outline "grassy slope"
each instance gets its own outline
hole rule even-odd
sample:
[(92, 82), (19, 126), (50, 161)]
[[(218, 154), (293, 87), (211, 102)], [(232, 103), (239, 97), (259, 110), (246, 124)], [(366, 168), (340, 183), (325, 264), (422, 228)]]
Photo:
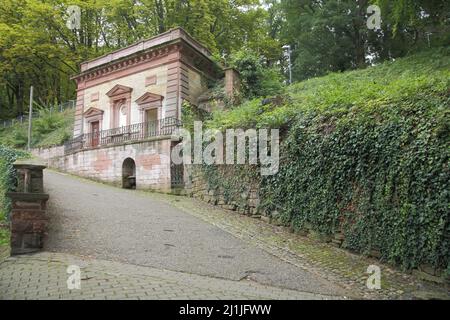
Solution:
[[(449, 220), (448, 215), (448, 172), (450, 107), (450, 47), (426, 51), (422, 53), (362, 70), (332, 74), (291, 85), (286, 91), (286, 102), (283, 106), (262, 105), (260, 98), (226, 111), (217, 111), (207, 125), (218, 129), (262, 127), (282, 128), (281, 165), (278, 175), (262, 180), (261, 198), (263, 210), (269, 213), (281, 207), (280, 218), (284, 224), (291, 225), (297, 230), (308, 229), (328, 235), (337, 231), (345, 233), (345, 247), (358, 252), (368, 253), (371, 249), (379, 250), (383, 259), (411, 269), (423, 263), (429, 263), (450, 273), (450, 257), (448, 251)], [(229, 175), (213, 169), (208, 175), (208, 181), (230, 193), (241, 185), (243, 180), (236, 170)], [(232, 200), (239, 199), (239, 193)]]
[[(62, 113), (55, 113), (43, 112), (41, 117), (33, 120), (32, 145), (34, 147), (48, 147), (62, 144), (64, 142), (71, 137), (73, 130), (73, 124), (74, 110), (67, 110)], [(17, 124), (12, 127), (4, 129), (0, 127), (0, 144), (6, 145), (11, 147), (22, 148), (26, 146), (27, 142), (27, 124)]]
[(387, 62), (374, 67), (342, 73), (334, 73), (323, 77), (310, 79), (290, 86), (286, 93), (292, 101), (281, 107), (261, 106), (260, 99), (254, 100), (228, 111), (217, 111), (209, 125), (216, 128), (239, 127), (281, 127), (289, 122), (300, 113), (312, 111), (319, 112), (329, 116), (357, 111), (372, 111), (378, 107), (381, 111), (387, 106), (394, 102), (426, 95), (438, 95), (448, 92), (450, 85), (450, 47), (427, 51), (392, 62)]

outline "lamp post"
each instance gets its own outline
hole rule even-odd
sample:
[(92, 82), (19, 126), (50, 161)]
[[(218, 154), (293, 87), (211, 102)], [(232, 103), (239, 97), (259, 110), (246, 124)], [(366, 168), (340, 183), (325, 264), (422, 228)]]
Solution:
[(33, 104), (33, 86), (31, 86), (30, 89), (30, 96), (29, 107), (29, 111), (28, 130), (28, 141), (27, 146), (28, 152), (31, 148), (31, 142), (32, 126), (32, 122)]
[(282, 47), (285, 51), (288, 58), (288, 62), (289, 78), (289, 84), (292, 84), (292, 69), (291, 56), (292, 50), (291, 52), (291, 47), (290, 45), (286, 45)]

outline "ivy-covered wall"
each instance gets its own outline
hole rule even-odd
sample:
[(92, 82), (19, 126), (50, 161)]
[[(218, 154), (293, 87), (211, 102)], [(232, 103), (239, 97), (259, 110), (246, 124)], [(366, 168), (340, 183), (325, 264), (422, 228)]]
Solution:
[(194, 195), (222, 207), (250, 214), (262, 213), (269, 216), (274, 215), (285, 225), (297, 231), (314, 231), (324, 235), (344, 234), (343, 247), (361, 253), (379, 252), (382, 259), (402, 266), (407, 269), (416, 267), (421, 264), (430, 264), (439, 269), (446, 269), (449, 264), (450, 237), (449, 208), (450, 182), (449, 159), (449, 110), (434, 107), (450, 102), (450, 96), (441, 99), (430, 99), (407, 101), (372, 112), (359, 110), (332, 117), (314, 114), (304, 115), (297, 118), (282, 142), (280, 171), (277, 175), (261, 178), (257, 167), (245, 165), (237, 166), (195, 166), (194, 172), (201, 170), (202, 174), (193, 174)]
[(281, 128), (282, 140), (280, 152), (281, 160), (279, 173), (270, 177), (259, 177), (257, 168), (247, 166), (203, 167), (203, 176), (212, 196), (215, 190), (221, 190), (228, 203), (242, 203), (242, 194), (248, 185), (258, 186), (258, 212), (271, 216), (299, 232), (312, 232), (326, 236), (334, 235), (343, 240), (342, 247), (361, 253), (378, 252), (381, 259), (409, 269), (424, 265), (430, 265), (450, 275), (450, 172), (449, 168), (450, 142), (450, 48), (442, 48), (364, 70), (332, 75), (302, 82), (289, 88), (283, 106), (265, 105), (259, 100), (254, 100), (233, 109), (214, 113), (207, 126), (220, 129), (266, 127)]
[(421, 100), (404, 101), (395, 105), (369, 112), (359, 110), (330, 118), (316, 115), (305, 116), (297, 119), (282, 145), (282, 162), (278, 175), (262, 180), (261, 196), (263, 208), (268, 212), (279, 211), (283, 223), (290, 224), (297, 230), (308, 227), (324, 234), (342, 233), (345, 237), (343, 247), (359, 252), (366, 253), (376, 250), (380, 252), (381, 258), (409, 269), (425, 263), (441, 268), (448, 268), (450, 254), (449, 193), (449, 110), (438, 108), (450, 97), (433, 99), (429, 98)]
[(242, 165), (232, 167), (224, 165), (220, 166), (194, 165), (189, 165), (184, 167), (187, 174), (187, 179), (185, 189), (188, 195), (198, 198), (204, 201), (221, 207), (228, 210), (232, 210), (244, 214), (251, 215), (255, 215), (259, 214), (260, 203), (259, 194), (259, 176), (252, 166)]

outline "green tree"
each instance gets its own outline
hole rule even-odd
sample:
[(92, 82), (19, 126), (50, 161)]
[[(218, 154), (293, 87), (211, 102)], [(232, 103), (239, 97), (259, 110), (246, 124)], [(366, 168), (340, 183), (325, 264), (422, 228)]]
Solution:
[(365, 8), (367, 1), (355, 1), (351, 0), (345, 1), (336, 0), (326, 1), (282, 0), (282, 8), (285, 16), (286, 22), (283, 28), (283, 39), (293, 47), (294, 79), (299, 80), (324, 74), (330, 71), (341, 71), (353, 68), (363, 67), (366, 63), (366, 49), (367, 29), (365, 25)]
[(243, 93), (244, 97), (249, 98), (262, 97), (271, 96), (277, 94), (281, 91), (283, 84), (283, 78), (280, 70), (276, 67), (270, 67), (264, 57), (249, 49), (236, 52), (232, 55), (230, 63), (235, 68), (240, 71)]
[[(449, 40), (449, 2), (443, 0), (423, 1), (410, 0), (398, 1), (380, 0), (376, 1), (362, 0), (328, 0), (324, 1), (312, 0), (281, 0), (280, 9), (284, 17), (285, 22), (282, 27), (281, 36), (283, 42), (293, 46), (294, 78), (298, 80), (318, 76), (331, 72), (360, 68), (381, 61), (404, 56), (412, 51), (417, 51), (429, 46), (440, 46)], [(366, 24), (368, 18), (367, 9), (370, 4), (380, 5), (382, 22), (380, 30), (370, 30)]]
[(442, 0), (407, 0), (399, 1), (377, 0), (373, 2), (380, 6), (384, 23), (388, 28), (393, 40), (403, 40), (408, 43), (409, 51), (416, 50), (420, 50), (426, 47), (441, 46), (449, 43), (450, 33), (450, 2)]
[[(71, 75), (77, 73), (81, 62), (168, 30), (174, 27), (182, 27), (198, 40), (209, 48), (220, 59), (244, 47), (252, 48), (261, 54), (269, 57), (273, 61), (277, 60), (280, 54), (278, 39), (270, 36), (268, 30), (267, 11), (259, 6), (259, 0), (81, 0), (3, 0), (0, 9), (0, 117), (9, 117), (23, 113), (28, 101), (28, 88), (32, 83), (35, 88), (35, 99), (43, 106), (67, 101), (75, 96), (75, 85), (70, 79)], [(68, 5), (78, 5), (81, 9), (81, 29), (72, 31), (66, 27)]]

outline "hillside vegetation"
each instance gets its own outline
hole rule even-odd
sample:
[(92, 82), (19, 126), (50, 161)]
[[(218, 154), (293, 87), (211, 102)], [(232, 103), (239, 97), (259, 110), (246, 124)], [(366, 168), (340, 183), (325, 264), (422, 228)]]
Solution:
[(14, 172), (12, 164), (18, 159), (27, 158), (30, 156), (27, 152), (22, 151), (6, 147), (7, 146), (0, 145), (0, 223), (6, 217), (8, 210), (8, 206), (9, 202), (6, 196), (6, 192), (11, 191), (13, 186), (14, 176)]
[(9, 199), (6, 195), (7, 192), (12, 190), (14, 183), (14, 171), (12, 166), (13, 162), (19, 158), (24, 158), (29, 157), (29, 154), (25, 152), (16, 150), (0, 145), (0, 247), (7, 244), (9, 241), (9, 231), (1, 226), (6, 223), (6, 219), (10, 210), (10, 203)]
[[(394, 109), (398, 110), (400, 107), (393, 108), (392, 104), (401, 101), (420, 99), (432, 96), (441, 99), (443, 94), (447, 98), (450, 85), (450, 47), (427, 51), (392, 62), (386, 62), (377, 66), (359, 70), (341, 73), (332, 73), (324, 77), (314, 78), (297, 83), (286, 88), (286, 95), (291, 101), (274, 109), (273, 105), (261, 106), (262, 99), (255, 99), (228, 111), (217, 110), (209, 124), (210, 127), (223, 129), (229, 127), (282, 127), (294, 121), (298, 117), (310, 112), (319, 112), (324, 116), (339, 116), (355, 114), (377, 112), (382, 113)], [(448, 105), (441, 105), (441, 109), (447, 109)]]
[[(68, 109), (61, 113), (44, 110), (40, 112), (40, 117), (32, 120), (32, 147), (48, 147), (62, 144), (72, 136), (73, 130), (73, 124), (74, 110)], [(0, 145), (4, 145), (16, 148), (21, 148), (26, 147), (28, 138), (28, 124), (26, 123), (22, 124), (18, 123), (13, 126), (6, 128), (0, 128)]]
[[(5, 194), (13, 188), (15, 173), (12, 166), (13, 162), (19, 158), (26, 158), (30, 156), (27, 152), (19, 150), (26, 147), (28, 127), (27, 123), (23, 124), (17, 123), (11, 127), (5, 128), (0, 128), (0, 246), (8, 244), (9, 238), (9, 231), (1, 226), (8, 217), (10, 210), (10, 203), (9, 198)], [(32, 147), (48, 147), (61, 144), (71, 137), (73, 125), (73, 110), (67, 110), (62, 113), (58, 113), (46, 111), (41, 111), (41, 118), (33, 119), (32, 126)]]
[(340, 233), (345, 237), (343, 247), (361, 253), (379, 252), (382, 259), (409, 269), (426, 263), (450, 274), (450, 236), (449, 209), (450, 95), (450, 47), (426, 51), (422, 53), (362, 70), (333, 74), (300, 82), (287, 88), (282, 105), (262, 104), (259, 98), (227, 111), (215, 111), (207, 126), (223, 130), (231, 127), (240, 128), (263, 127), (281, 128), (282, 139), (280, 171), (276, 176), (260, 177), (258, 167), (204, 167), (210, 189), (223, 189), (230, 202), (242, 203), (241, 193), (251, 184), (258, 184), (261, 201), (260, 210), (298, 231), (314, 232), (325, 236)]

